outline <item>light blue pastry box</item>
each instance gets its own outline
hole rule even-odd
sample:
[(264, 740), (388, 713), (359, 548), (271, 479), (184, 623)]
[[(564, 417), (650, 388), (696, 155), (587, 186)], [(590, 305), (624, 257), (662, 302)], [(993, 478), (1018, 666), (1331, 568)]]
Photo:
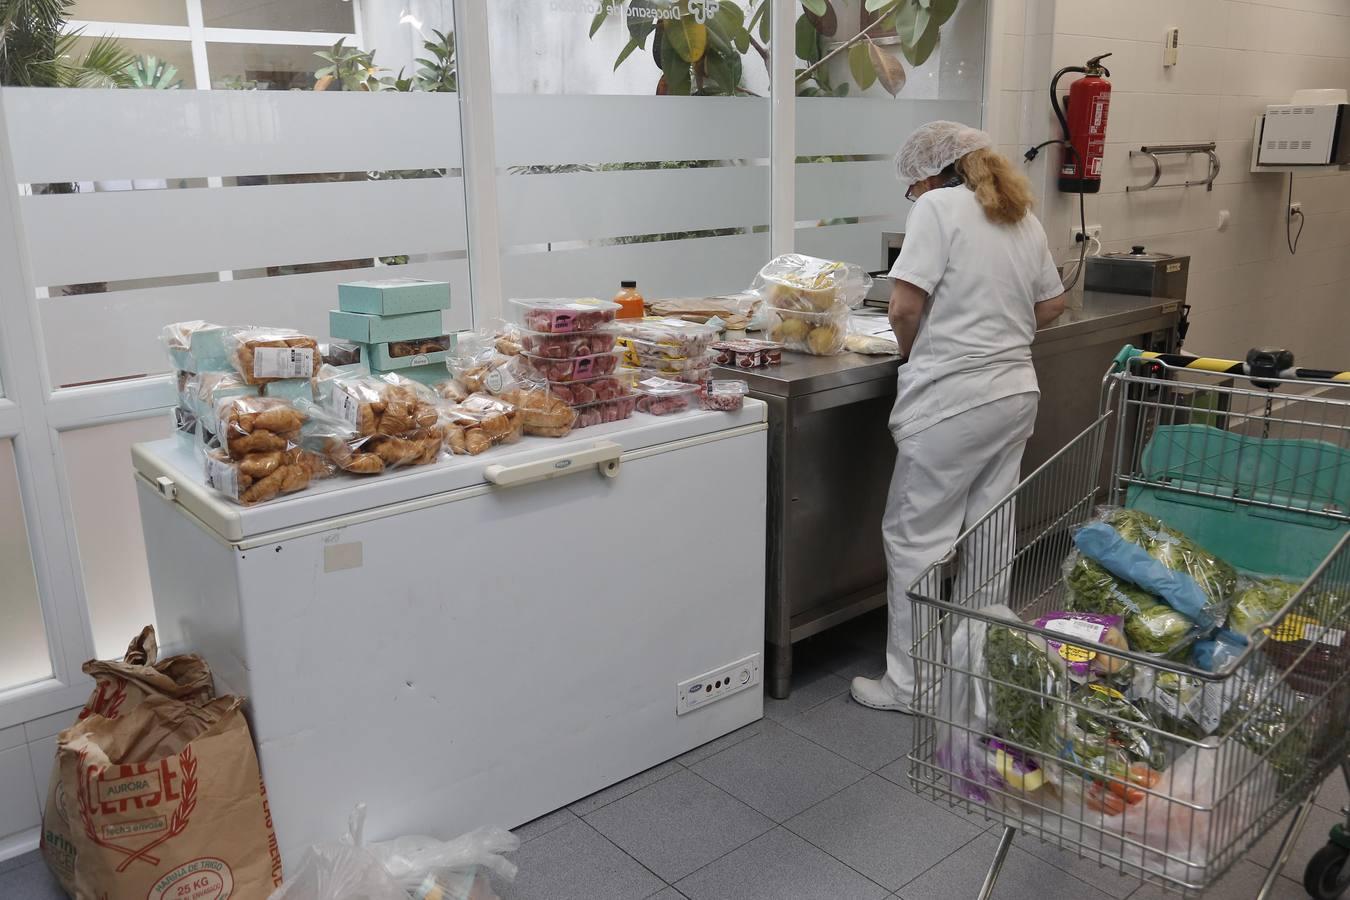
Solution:
[(444, 333), (441, 311), (438, 309), (401, 315), (379, 315), (333, 310), (329, 311), (330, 333), (335, 338), (366, 344), (375, 344), (437, 337)]
[(402, 315), (420, 312), (444, 310), (450, 307), (450, 288), (448, 283), (422, 280), (403, 277), (338, 284), (339, 306), (341, 311), (381, 315)]
[(313, 402), (315, 398), (314, 383), (311, 379), (299, 378), (301, 379), (285, 379), (268, 382), (261, 387), (264, 396), (282, 399), (292, 403), (298, 400)]
[(429, 386), (433, 386), (449, 380), (451, 376), (445, 363), (409, 367), (399, 370), (394, 374)]
[(362, 350), (371, 370), (380, 372), (399, 371), (406, 368), (431, 364), (443, 364), (455, 348), (455, 335), (445, 335), (434, 338), (425, 338), (420, 341), (396, 342), (417, 345), (432, 341), (446, 347), (446, 350), (397, 356), (391, 355), (391, 343), (365, 345)]

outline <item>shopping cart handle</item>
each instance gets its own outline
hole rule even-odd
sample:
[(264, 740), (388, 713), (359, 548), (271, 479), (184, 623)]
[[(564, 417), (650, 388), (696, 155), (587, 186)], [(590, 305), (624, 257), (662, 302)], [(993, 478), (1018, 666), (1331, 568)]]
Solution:
[(1145, 352), (1127, 343), (1116, 355), (1113, 360), (1112, 372), (1119, 372), (1125, 370), (1130, 360), (1138, 357)]

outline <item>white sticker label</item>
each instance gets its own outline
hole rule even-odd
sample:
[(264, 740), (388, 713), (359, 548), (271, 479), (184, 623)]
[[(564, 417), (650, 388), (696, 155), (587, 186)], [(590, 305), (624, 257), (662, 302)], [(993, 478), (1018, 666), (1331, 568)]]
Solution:
[(237, 469), (232, 463), (207, 455), (206, 462), (206, 473), (208, 485), (226, 495), (237, 499), (239, 495)]
[(345, 388), (335, 385), (332, 392), (330, 406), (335, 413), (350, 424), (356, 426), (358, 422), (359, 410), (361, 402), (358, 398)]
[(497, 394), (501, 392), (505, 386), (505, 377), (500, 369), (493, 369), (486, 374), (483, 380), (484, 385), (490, 393)]
[(1303, 639), (1309, 641), (1335, 647), (1340, 647), (1345, 637), (1345, 630), (1329, 628), (1314, 624), (1306, 624), (1303, 628)]
[(1068, 618), (1064, 619), (1053, 619), (1046, 622), (1044, 628), (1049, 631), (1080, 639), (1096, 642), (1100, 642), (1107, 629), (1100, 623)]
[(1217, 730), (1220, 724), (1224, 710), (1223, 697), (1223, 684), (1210, 684), (1204, 690), (1200, 713), (1199, 723), (1206, 734), (1210, 734)]
[(259, 347), (254, 349), (253, 377), (258, 378), (288, 378), (309, 377), (313, 374), (314, 352), (313, 348), (283, 348)]

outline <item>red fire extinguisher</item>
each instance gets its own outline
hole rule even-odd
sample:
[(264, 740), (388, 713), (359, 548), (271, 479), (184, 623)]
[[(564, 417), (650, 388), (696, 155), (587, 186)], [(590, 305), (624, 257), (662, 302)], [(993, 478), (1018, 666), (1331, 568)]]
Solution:
[[(1111, 86), (1107, 78), (1111, 73), (1101, 62), (1109, 53), (1090, 58), (1084, 66), (1065, 67), (1057, 72), (1051, 81), (1051, 101), (1064, 133), (1058, 188), (1062, 191), (1077, 193), (1095, 193), (1099, 191), (1110, 100)], [(1065, 102), (1065, 108), (1061, 108), (1057, 86), (1061, 76), (1071, 72), (1083, 73), (1083, 77), (1073, 82)]]

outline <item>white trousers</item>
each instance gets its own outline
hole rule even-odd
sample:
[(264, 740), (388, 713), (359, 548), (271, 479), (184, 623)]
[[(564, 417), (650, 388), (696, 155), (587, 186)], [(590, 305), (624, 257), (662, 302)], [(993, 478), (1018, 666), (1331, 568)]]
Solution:
[(898, 442), (896, 463), (883, 519), (883, 538), (887, 560), (889, 622), (885, 684), (897, 699), (910, 702), (916, 685), (910, 650), (914, 638), (911, 605), (906, 593), (926, 568), (944, 556), (964, 528), (990, 510), (1018, 485), (1023, 452), (1034, 427), (1039, 395), (1023, 393), (992, 401), (952, 416)]

